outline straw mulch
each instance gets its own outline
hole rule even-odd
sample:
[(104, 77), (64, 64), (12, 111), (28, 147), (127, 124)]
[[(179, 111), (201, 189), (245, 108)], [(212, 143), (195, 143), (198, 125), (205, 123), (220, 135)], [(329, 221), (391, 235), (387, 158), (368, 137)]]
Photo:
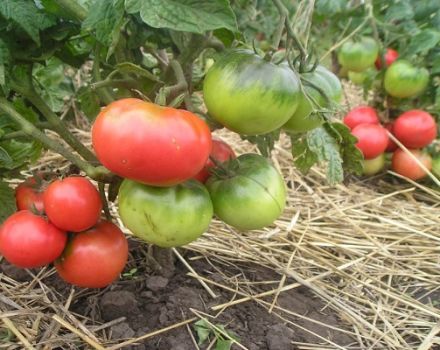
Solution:
[[(307, 315), (299, 315), (278, 305), (277, 299), (282, 293), (305, 285), (325, 303), (325, 308), (337, 314), (346, 326), (341, 331), (353, 337), (353, 344), (342, 347), (324, 334), (316, 334), (321, 341), (317, 344), (292, 342), (299, 349), (411, 349), (424, 350), (435, 349), (440, 343), (440, 192), (418, 184), (406, 182), (389, 174), (382, 174), (372, 179), (348, 179), (346, 184), (327, 186), (323, 170), (315, 167), (309, 175), (303, 176), (293, 168), (287, 140), (282, 139), (273, 153), (273, 162), (283, 174), (288, 185), (288, 203), (285, 211), (272, 227), (252, 232), (238, 232), (215, 219), (205, 236), (185, 248), (208, 259), (213, 265), (230, 264), (253, 263), (267, 267), (279, 273), (279, 280), (270, 291), (260, 293), (247, 283), (241, 283), (240, 276), (222, 283), (211, 280), (209, 276), (191, 270), (191, 259), (183, 260), (189, 269), (189, 278), (197, 278), (209, 292), (214, 287), (231, 291), (231, 298), (229, 302), (212, 307), (212, 315), (242, 303), (258, 303), (293, 327), (287, 317), (292, 314), (301, 319), (308, 319)], [(44, 280), (53, 273), (53, 269), (43, 269), (29, 282), (19, 282), (0, 274), (0, 316), (4, 328), (16, 335), (16, 347), (9, 343), (1, 348), (13, 349), (32, 348), (38, 343), (40, 348), (57, 341), (68, 342), (79, 336), (89, 348), (100, 349), (106, 348), (115, 349), (140, 339), (133, 339), (127, 343), (110, 345), (104, 331), (112, 324), (91, 325), (79, 315), (68, 312), (74, 293), (66, 299), (45, 284)], [(238, 154), (254, 150), (253, 146), (224, 131), (218, 134), (233, 145)], [(48, 153), (44, 161), (61, 163), (58, 156)], [(167, 332), (167, 328), (152, 334), (146, 334), (144, 338)], [(170, 329), (182, 326), (190, 321), (173, 325)], [(75, 297), (94, 291), (78, 292)], [(236, 346), (246, 350), (245, 343)], [(117, 216), (116, 208), (112, 206), (111, 211)], [(88, 133), (77, 131), (86, 138)], [(339, 326), (326, 324), (329, 329)], [(195, 319), (202, 317), (195, 313)]]

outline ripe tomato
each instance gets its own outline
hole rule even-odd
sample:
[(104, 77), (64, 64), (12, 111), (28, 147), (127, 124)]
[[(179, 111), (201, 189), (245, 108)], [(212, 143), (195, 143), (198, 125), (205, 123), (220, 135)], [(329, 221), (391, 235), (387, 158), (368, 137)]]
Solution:
[(284, 209), (286, 200), (286, 194), (285, 185), (282, 177), (279, 173), (269, 162), (266, 158), (256, 154), (243, 154), (237, 158), (238, 169), (234, 169), (234, 176), (225, 177), (213, 175), (207, 180), (207, 187), (211, 196), (214, 207), (214, 211), (217, 216), (226, 223), (240, 230), (247, 230), (260, 229), (271, 224), (280, 216)]
[[(411, 156), (401, 149), (397, 149), (393, 154), (392, 159), (392, 169), (397, 173), (410, 179), (414, 180), (418, 180), (424, 178), (427, 174), (417, 163)], [(432, 167), (432, 159), (429, 154), (417, 149), (415, 150), (408, 150), (430, 171)]]
[(110, 284), (117, 279), (124, 268), (128, 258), (128, 243), (122, 231), (115, 225), (108, 221), (101, 221), (95, 227), (91, 228), (86, 231), (78, 233), (72, 236), (67, 245), (65, 250), (59, 259), (55, 261), (55, 266), (60, 277), (67, 282), (80, 287), (91, 288), (102, 288)]
[(411, 110), (402, 114), (395, 120), (393, 130), (394, 134), (399, 141), (408, 148), (422, 148), (428, 145), (436, 138), (437, 132), (437, 126), (433, 117), (428, 113), (421, 110)]
[(92, 127), (92, 136), (93, 146), (101, 163), (113, 172), (125, 178), (156, 186), (168, 186), (176, 184), (191, 178), (199, 172), (205, 164), (211, 150), (211, 133), (205, 122), (189, 111), (160, 106), (137, 99), (130, 98), (116, 101), (110, 104), (101, 111)]
[(206, 75), (203, 88), (205, 101), (209, 114), (218, 122), (227, 128), (240, 134), (249, 135), (265, 134), (280, 128), (294, 113), (298, 105), (300, 93), (299, 80), (293, 71), (286, 65), (277, 65), (267, 61), (250, 51), (246, 50), (230, 50), (221, 55)]
[[(388, 138), (388, 144), (386, 149), (385, 152), (394, 152), (398, 147), (398, 145), (390, 138)], [(388, 122), (390, 123), (386, 123), (384, 126), (389, 132), (395, 136), (394, 131), (394, 123), (392, 122)]]
[(375, 124), (361, 124), (352, 129), (352, 134), (357, 137), (358, 141), (355, 146), (363, 153), (365, 159), (371, 159), (375, 158), (385, 151), (388, 144), (388, 135), (385, 129), (381, 125)]
[(385, 164), (385, 154), (381, 153), (383, 154), (381, 154), (375, 158), (371, 159), (364, 159), (363, 162), (363, 174), (369, 176), (376, 174), (382, 170), (384, 168)]
[(367, 106), (360, 106), (351, 110), (343, 119), (344, 124), (348, 126), (352, 130), (357, 126), (361, 124), (379, 124), (379, 119), (376, 111), (374, 108)]
[(47, 216), (52, 223), (63, 230), (74, 232), (78, 232), (83, 231), (91, 227), (97, 223), (100, 217), (102, 205), (99, 193), (91, 182), (84, 177), (76, 176), (73, 176), (52, 182), (47, 188), (44, 194), (44, 204)]
[(428, 84), (429, 80), (429, 73), (427, 69), (423, 68), (418, 68), (414, 66), (409, 62), (404, 60), (398, 60), (389, 66), (385, 72), (384, 83), (384, 87), (388, 94), (394, 97), (401, 98), (405, 98), (414, 97), (424, 91)]
[(37, 176), (30, 177), (16, 187), (15, 192), (16, 204), (18, 210), (26, 210), (35, 211), (39, 213), (44, 213), (43, 194), (44, 190), (43, 185), (43, 178), (37, 175)]
[[(384, 56), (385, 62), (385, 66), (387, 67), (391, 65), (399, 56), (399, 54), (396, 50), (389, 48), (388, 47)], [(378, 57), (375, 62), (375, 65), (377, 69), (381, 69), (381, 59), (382, 58)]]
[(195, 240), (206, 231), (211, 221), (213, 213), (212, 202), (206, 189), (199, 181), (192, 180), (170, 187), (155, 187), (135, 182), (127, 179), (122, 182), (119, 192), (119, 212), (122, 222), (133, 234), (149, 243), (158, 245), (160, 247), (175, 247), (187, 244)]
[(375, 40), (371, 38), (367, 37), (362, 37), (360, 40), (356, 41), (351, 40), (344, 43), (338, 53), (338, 59), (341, 66), (346, 67), (349, 71), (360, 72), (365, 70), (373, 65), (378, 55), (379, 49), (377, 44)]
[(216, 166), (210, 158), (212, 157), (219, 162), (222, 163), (228, 160), (236, 157), (234, 152), (232, 148), (228, 144), (221, 140), (213, 139), (212, 142), (212, 148), (210, 156), (207, 161), (205, 167), (193, 178), (203, 183), (209, 178), (210, 174), (209, 169)]
[(34, 214), (27, 210), (22, 210), (15, 213), (5, 220), (0, 230), (0, 254), (4, 256), (7, 261), (19, 267), (26, 268), (31, 268), (40, 267), (50, 263), (60, 256), (65, 246), (67, 238), (66, 233), (53, 225), (42, 217)]
[[(303, 88), (306, 92), (301, 91), (299, 101), (298, 107), (292, 116), (283, 126), (286, 131), (294, 133), (301, 132), (305, 132), (313, 129), (319, 126), (323, 123), (322, 117), (317, 114), (312, 113), (315, 108), (321, 108), (328, 107), (329, 103), (322, 94), (312, 87), (304, 83)], [(327, 95), (330, 100), (330, 103), (338, 103), (342, 96), (342, 89), (341, 84), (337, 76), (323, 66), (317, 66), (314, 72), (302, 74), (302, 77), (321, 88)], [(318, 106), (313, 106), (309, 99), (305, 94), (305, 92), (310, 97), (317, 102)]]

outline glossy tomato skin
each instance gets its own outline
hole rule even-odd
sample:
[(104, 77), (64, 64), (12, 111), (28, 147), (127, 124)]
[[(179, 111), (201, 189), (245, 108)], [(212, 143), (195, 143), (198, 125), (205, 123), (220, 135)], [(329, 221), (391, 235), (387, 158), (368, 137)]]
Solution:
[[(391, 65), (399, 56), (399, 54), (396, 50), (389, 48), (388, 47), (384, 56), (385, 62), (385, 66), (387, 67)], [(381, 69), (381, 59), (382, 58), (378, 57), (375, 62), (375, 65), (377, 69)]]
[(374, 39), (367, 37), (363, 37), (357, 41), (348, 41), (344, 43), (338, 53), (338, 59), (341, 66), (346, 67), (350, 71), (357, 72), (361, 72), (365, 70), (373, 65), (378, 55), (379, 51), (378, 45)]
[(205, 101), (209, 114), (218, 122), (227, 128), (240, 134), (249, 135), (265, 134), (281, 127), (293, 114), (297, 108), (299, 100), (300, 90), (299, 80), (293, 71), (286, 65), (277, 65), (267, 61), (250, 51), (246, 50), (229, 50), (221, 55), (206, 75), (203, 88)]
[(76, 176), (71, 176), (63, 179), (54, 181), (48, 186), (44, 194), (44, 204), (47, 216), (52, 223), (61, 229), (72, 232), (78, 232), (83, 231), (91, 227), (97, 223), (100, 217), (102, 207), (102, 203), (98, 192), (92, 183), (84, 177)]
[(363, 162), (363, 174), (367, 176), (369, 176), (374, 175), (378, 173), (384, 168), (385, 164), (385, 153), (384, 155), (383, 153), (378, 156), (372, 159), (364, 159)]
[(349, 112), (343, 119), (343, 123), (348, 126), (351, 130), (357, 126), (361, 124), (379, 124), (379, 119), (376, 111), (374, 108), (367, 106), (359, 106), (349, 111)]
[(43, 213), (44, 211), (43, 194), (44, 190), (42, 187), (42, 183), (43, 179), (38, 177), (30, 177), (16, 187), (15, 192), (16, 204), (18, 210), (35, 210), (39, 213)]
[[(427, 174), (417, 163), (414, 159), (403, 150), (398, 148), (393, 154), (392, 159), (392, 169), (397, 173), (410, 179), (414, 180), (418, 180), (424, 178)], [(432, 159), (428, 153), (415, 149), (417, 150), (409, 150), (428, 170), (432, 170)]]
[(160, 106), (137, 99), (130, 98), (116, 101), (104, 108), (97, 117), (92, 129), (92, 142), (98, 158), (104, 166), (121, 177), (156, 186), (170, 186), (184, 181), (196, 175), (204, 166), (211, 150), (211, 132), (205, 122), (189, 111)]
[(387, 93), (392, 96), (398, 98), (408, 98), (416, 96), (423, 92), (427, 86), (429, 81), (429, 73), (427, 69), (413, 66), (410, 62), (403, 60), (398, 60), (389, 66), (385, 72), (384, 81), (384, 87)]
[[(309, 100), (302, 91), (300, 95), (298, 107), (290, 119), (283, 125), (283, 129), (292, 133), (305, 132), (313, 129), (319, 126), (323, 123), (322, 117), (317, 114), (312, 113), (314, 108)], [(314, 72), (302, 74), (302, 77), (306, 79), (321, 88), (328, 96), (330, 100), (330, 103), (339, 103), (342, 96), (342, 87), (338, 77), (326, 68), (323, 66), (317, 66)], [(303, 83), (303, 87), (306, 93), (316, 101), (321, 108), (328, 107), (329, 104), (325, 97), (315, 89)]]
[(154, 187), (125, 179), (122, 184), (119, 191), (119, 214), (124, 225), (136, 236), (149, 243), (165, 248), (182, 246), (195, 240), (207, 230), (213, 215), (212, 203), (207, 190), (199, 181), (192, 180), (170, 187)]
[(385, 129), (381, 125), (375, 124), (359, 124), (352, 130), (352, 134), (358, 138), (358, 143), (357, 141), (356, 146), (363, 154), (365, 159), (371, 159), (375, 158), (384, 152), (388, 144), (388, 135)]
[(43, 266), (50, 263), (60, 256), (65, 246), (67, 238), (66, 232), (61, 230), (40, 216), (34, 214), (27, 210), (21, 210), (10, 216), (3, 224), (0, 229), (0, 253), (6, 260), (15, 265), (22, 268), (34, 268)]
[(128, 243), (122, 231), (115, 225), (108, 221), (101, 221), (95, 226), (83, 232), (78, 233), (72, 236), (67, 245), (65, 250), (62, 255), (55, 263), (56, 270), (62, 279), (69, 283), (80, 287), (89, 288), (102, 288), (107, 286), (116, 280), (125, 267), (128, 257)]
[[(385, 151), (386, 152), (394, 152), (398, 147), (398, 146), (389, 136), (388, 143), (387, 147)], [(384, 125), (384, 126), (391, 134), (395, 136), (394, 131), (394, 122), (389, 122)]]
[(215, 158), (218, 162), (222, 163), (230, 159), (236, 158), (235, 154), (232, 148), (225, 142), (217, 139), (212, 139), (212, 149), (209, 157), (204, 168), (193, 178), (203, 183), (207, 182), (206, 181), (210, 175), (210, 169), (215, 167), (216, 165), (212, 162), (211, 157)]
[(396, 137), (402, 144), (408, 148), (422, 148), (430, 144), (437, 136), (437, 126), (433, 117), (427, 112), (420, 110), (410, 110), (400, 115), (394, 122), (393, 132)]
[(286, 191), (284, 182), (282, 177), (279, 173), (269, 162), (266, 158), (256, 154), (244, 154), (237, 157), (238, 169), (234, 170), (235, 175), (226, 178), (218, 177), (215, 174), (208, 179), (207, 186), (213, 202), (215, 214), (226, 223), (240, 230), (247, 230), (260, 229), (273, 223), (282, 213), (284, 209), (286, 201)]

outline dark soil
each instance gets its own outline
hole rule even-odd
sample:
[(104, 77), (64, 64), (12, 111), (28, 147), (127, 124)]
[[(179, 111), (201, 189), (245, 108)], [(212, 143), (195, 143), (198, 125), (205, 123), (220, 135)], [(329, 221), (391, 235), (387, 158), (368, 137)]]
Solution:
[[(213, 299), (196, 279), (187, 276), (188, 270), (178, 262), (173, 276), (169, 278), (158, 276), (146, 270), (144, 259), (135, 253), (126, 271), (137, 268), (137, 272), (125, 277), (105, 290), (88, 291), (75, 298), (70, 308), (73, 312), (89, 317), (97, 322), (106, 322), (124, 317), (123, 321), (112, 326), (109, 330), (109, 335), (114, 342), (121, 342), (127, 339), (135, 338), (195, 316), (189, 309), (216, 315), (209, 307), (231, 300), (234, 294), (213, 286), (212, 290), (220, 297)], [(344, 347), (355, 340), (345, 334), (306, 320), (285, 314), (281, 316), (301, 326), (295, 327), (272, 314), (255, 302), (245, 302), (225, 309), (217, 318), (208, 320), (216, 325), (223, 325), (227, 331), (236, 335), (242, 345), (251, 350), (284, 350), (295, 349), (291, 341), (317, 344), (324, 342), (311, 333), (316, 333)], [(346, 327), (330, 309), (323, 309), (325, 305), (308, 290), (303, 287), (281, 293), (278, 300), (278, 305), (286, 309), (330, 325), (341, 328)], [(196, 349), (186, 326), (182, 326), (123, 349), (141, 350), (189, 350)], [(228, 276), (236, 276), (240, 274), (239, 280), (256, 281), (278, 281), (281, 277), (272, 271), (258, 266), (242, 266), (238, 267), (224, 266), (221, 272)], [(204, 259), (190, 261), (193, 268), (201, 275), (234, 288), (234, 284), (224, 281), (224, 276), (217, 271)], [(54, 275), (43, 281), (67, 298), (71, 287)], [(26, 276), (2, 262), (0, 270), (14, 278), (23, 280)], [(263, 284), (257, 291), (273, 289), (277, 286), (276, 282), (268, 286)], [(189, 324), (193, 335), (197, 339), (193, 324)], [(207, 349), (208, 341), (199, 348)], [(273, 297), (268, 297), (266, 301), (271, 302)], [(231, 349), (240, 349), (236, 345)], [(287, 279), (286, 283), (294, 282)]]

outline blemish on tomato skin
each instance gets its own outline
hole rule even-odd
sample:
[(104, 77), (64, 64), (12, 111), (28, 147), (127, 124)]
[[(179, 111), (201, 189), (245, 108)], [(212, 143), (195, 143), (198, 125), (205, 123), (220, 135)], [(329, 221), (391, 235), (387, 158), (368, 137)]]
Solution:
[(127, 162), (127, 160), (126, 159), (122, 159), (121, 162), (122, 164), (126, 164)]

